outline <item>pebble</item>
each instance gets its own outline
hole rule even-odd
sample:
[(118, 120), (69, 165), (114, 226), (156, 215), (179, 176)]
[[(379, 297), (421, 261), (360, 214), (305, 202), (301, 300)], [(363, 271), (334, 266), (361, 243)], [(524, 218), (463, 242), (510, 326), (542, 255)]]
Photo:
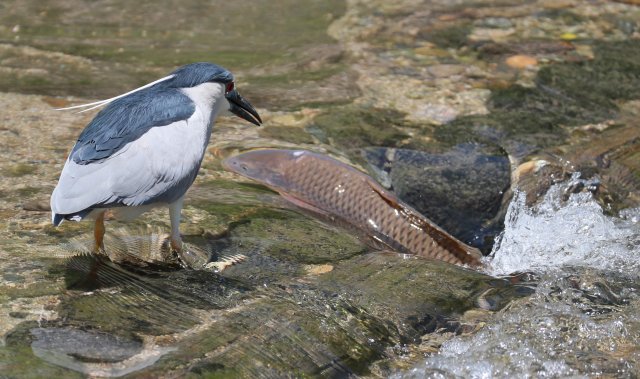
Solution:
[(502, 29), (490, 28), (475, 28), (469, 36), (469, 40), (476, 41), (486, 41), (488, 40), (496, 42), (506, 41), (508, 37), (513, 35), (517, 31), (513, 28)]
[(538, 65), (538, 60), (534, 57), (526, 55), (514, 55), (506, 59), (505, 63), (510, 67), (518, 69), (524, 69)]
[(441, 64), (437, 65), (433, 65), (428, 67), (428, 72), (433, 76), (437, 78), (449, 77), (462, 74), (465, 70), (465, 66), (461, 65), (447, 64)]
[(568, 33), (564, 33), (559, 37), (563, 40), (568, 41), (574, 40), (578, 37), (577, 36), (576, 34), (567, 32)]
[(330, 272), (334, 269), (333, 265), (327, 264), (320, 264), (316, 265), (308, 265), (304, 267), (309, 275), (319, 275)]
[(450, 106), (439, 104), (427, 103), (419, 109), (411, 114), (415, 119), (426, 119), (431, 120), (436, 123), (445, 124), (453, 120), (458, 116), (459, 112), (454, 108)]
[(42, 212), (49, 211), (51, 210), (49, 202), (44, 200), (34, 200), (32, 201), (28, 201), (23, 204), (23, 210), (30, 211), (35, 211)]
[(508, 18), (502, 17), (488, 17), (477, 22), (477, 26), (485, 27), (503, 29), (509, 28), (513, 26), (513, 24)]

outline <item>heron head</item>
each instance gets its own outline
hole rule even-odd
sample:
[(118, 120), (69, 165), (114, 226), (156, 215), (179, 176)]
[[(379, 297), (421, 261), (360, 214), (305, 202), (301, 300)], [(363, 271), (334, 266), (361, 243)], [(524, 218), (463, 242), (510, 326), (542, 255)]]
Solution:
[(180, 88), (188, 88), (197, 86), (208, 82), (219, 83), (224, 86), (225, 97), (229, 104), (228, 111), (258, 126), (263, 122), (253, 106), (239, 94), (235, 87), (234, 78), (231, 72), (218, 65), (206, 62), (199, 62), (183, 66), (171, 73), (172, 78), (171, 81), (173, 86)]

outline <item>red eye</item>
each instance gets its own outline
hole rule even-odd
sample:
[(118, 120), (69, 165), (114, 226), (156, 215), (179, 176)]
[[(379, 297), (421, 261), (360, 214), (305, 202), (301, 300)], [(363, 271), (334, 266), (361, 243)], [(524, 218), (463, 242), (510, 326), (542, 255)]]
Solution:
[(232, 82), (226, 84), (226, 91), (227, 93), (233, 91), (234, 87), (234, 83)]

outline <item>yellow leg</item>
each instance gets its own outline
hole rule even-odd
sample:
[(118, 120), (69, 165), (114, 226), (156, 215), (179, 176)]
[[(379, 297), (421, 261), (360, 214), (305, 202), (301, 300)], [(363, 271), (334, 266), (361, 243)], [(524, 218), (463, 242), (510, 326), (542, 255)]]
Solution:
[(170, 244), (172, 251), (180, 253), (181, 251), (182, 253), (182, 242), (180, 238), (174, 239), (176, 238), (171, 237), (170, 240)]
[(104, 252), (104, 240), (103, 242), (105, 232), (104, 219), (105, 212), (101, 212), (96, 218), (95, 222), (94, 233), (95, 246), (94, 247), (94, 252)]

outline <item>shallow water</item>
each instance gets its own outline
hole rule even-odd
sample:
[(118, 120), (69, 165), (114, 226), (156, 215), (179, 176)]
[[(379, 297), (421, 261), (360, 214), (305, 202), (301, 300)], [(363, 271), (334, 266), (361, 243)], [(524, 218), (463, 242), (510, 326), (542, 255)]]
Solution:
[[(640, 371), (639, 287), (640, 119), (640, 8), (625, 1), (398, 1), (366, 0), (297, 2), (293, 1), (128, 2), (59, 0), (0, 3), (0, 174), (0, 258), (0, 377), (43, 377), (127, 376), (132, 377), (347, 377), (516, 377), (636, 377)], [(167, 213), (158, 209), (129, 224), (109, 222), (110, 260), (87, 254), (91, 225), (66, 223), (60, 229), (50, 226), (48, 199), (71, 144), (93, 115), (56, 112), (52, 109), (116, 95), (163, 76), (178, 65), (196, 60), (219, 62), (234, 72), (240, 92), (257, 107), (266, 123), (259, 129), (232, 118), (219, 120), (196, 183), (187, 196), (181, 229), (190, 247), (189, 256), (177, 257), (166, 252)], [(442, 218), (469, 242), (490, 250), (494, 237), (505, 226), (484, 274), (388, 252), (372, 252), (350, 232), (290, 208), (277, 194), (222, 170), (221, 158), (255, 147), (305, 148), (371, 170), (385, 185), (396, 186), (417, 206)], [(381, 152), (372, 166), (365, 152)], [(475, 219), (464, 218), (471, 207)]]

